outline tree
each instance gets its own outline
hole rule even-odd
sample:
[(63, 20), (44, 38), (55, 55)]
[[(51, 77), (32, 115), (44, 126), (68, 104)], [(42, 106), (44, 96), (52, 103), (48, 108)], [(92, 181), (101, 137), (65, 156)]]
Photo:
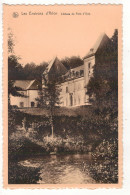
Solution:
[(61, 60), (61, 61), (65, 67), (69, 70), (70, 69), (75, 68), (81, 65), (83, 65), (83, 60), (78, 56), (71, 56), (73, 57), (68, 58), (70, 57), (67, 57)]
[(44, 71), (47, 65), (47, 64), (46, 62), (42, 62), (40, 65), (36, 65), (36, 64), (32, 62), (33, 63), (27, 63), (23, 68), (24, 75), (24, 79), (31, 80), (35, 79), (39, 81), (40, 83), (42, 79), (42, 74)]
[(52, 137), (53, 139), (54, 131), (54, 124), (55, 110), (56, 106), (60, 105), (61, 103), (60, 94), (61, 90), (59, 85), (56, 80), (50, 80), (49, 81), (48, 76), (45, 72), (47, 72), (47, 70), (44, 72), (43, 77), (43, 85), (42, 89), (39, 93), (39, 98), (36, 99), (38, 103), (38, 106), (45, 109), (49, 110), (50, 124), (51, 125)]
[(89, 82), (87, 86), (87, 93), (89, 96), (91, 104), (92, 102), (93, 115), (95, 119), (95, 125), (98, 130), (96, 131), (103, 137), (101, 138), (105, 137), (105, 139), (109, 138), (113, 136), (114, 136), (116, 140), (118, 137), (118, 84), (118, 32), (119, 31), (115, 30), (114, 34), (110, 40), (103, 49), (99, 51), (96, 55), (96, 63), (93, 70), (93, 76), (91, 77)]
[[(99, 51), (96, 55), (96, 63), (93, 70), (93, 75), (90, 80), (87, 86), (87, 92), (90, 98), (92, 104), (91, 109), (92, 107), (92, 116), (89, 123), (89, 129), (91, 125), (97, 135), (100, 139), (98, 144), (93, 152), (93, 158), (98, 159), (104, 159), (101, 164), (97, 164), (93, 166), (93, 171), (100, 175), (99, 169), (103, 171), (107, 172), (101, 176), (104, 181), (117, 182), (118, 180), (118, 32), (119, 31), (115, 30), (114, 34), (110, 40), (103, 49)], [(107, 158), (107, 170), (105, 162)], [(97, 143), (96, 139), (94, 143)], [(100, 169), (99, 166), (103, 168)]]
[(15, 41), (14, 40), (14, 36), (10, 28), (7, 30), (9, 30), (8, 37), (8, 55), (9, 53), (8, 58), (8, 102), (9, 108), (11, 108), (10, 103), (10, 95), (22, 97), (26, 97), (26, 96), (19, 93), (18, 90), (22, 90), (21, 89), (15, 86), (14, 85), (14, 80), (21, 79), (23, 79), (23, 68), (19, 62), (19, 60), (20, 58), (15, 55), (14, 52)]
[[(116, 29), (115, 32), (113, 36), (103, 49), (97, 54), (96, 55), (96, 63), (93, 70), (93, 77), (91, 77), (89, 82), (87, 86), (87, 94), (89, 95), (91, 103), (92, 101), (93, 103), (93, 105), (98, 106), (100, 110), (104, 111), (103, 114), (107, 114), (108, 108), (110, 112), (116, 109), (117, 111), (118, 95), (118, 48), (117, 44), (118, 36), (118, 32)], [(106, 109), (106, 113), (105, 111)]]
[(9, 54), (13, 54), (14, 52), (15, 41), (14, 40), (14, 36), (10, 28), (8, 28), (8, 52)]
[(24, 74), (22, 65), (19, 63), (19, 59), (21, 59), (15, 55), (12, 55), (8, 56), (8, 79), (11, 80), (20, 80), (24, 79)]

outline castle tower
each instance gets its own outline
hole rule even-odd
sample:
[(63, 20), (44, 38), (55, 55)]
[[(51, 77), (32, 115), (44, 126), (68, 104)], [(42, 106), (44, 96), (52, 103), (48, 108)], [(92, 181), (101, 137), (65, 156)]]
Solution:
[[(94, 66), (96, 63), (97, 54), (99, 53), (108, 42), (109, 41), (110, 41), (109, 37), (104, 33), (102, 34), (101, 34), (99, 38), (97, 40), (95, 44), (90, 50), (84, 58), (84, 86), (86, 87), (89, 81), (89, 80), (93, 74), (93, 70)], [(86, 94), (85, 102), (87, 103), (88, 101), (88, 97)], [(87, 92), (87, 89), (86, 90)]]

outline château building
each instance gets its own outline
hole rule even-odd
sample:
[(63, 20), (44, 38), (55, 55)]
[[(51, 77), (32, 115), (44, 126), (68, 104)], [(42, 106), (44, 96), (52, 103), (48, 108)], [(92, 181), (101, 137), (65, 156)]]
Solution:
[[(62, 101), (61, 106), (66, 106), (64, 107), (73, 106), (89, 105), (89, 98), (87, 94), (86, 95), (87, 89), (86, 87), (88, 83), (90, 78), (93, 74), (93, 68), (95, 64), (98, 59), (98, 55), (103, 48), (108, 42), (110, 40), (106, 34), (102, 34), (97, 41), (94, 46), (90, 50), (84, 58), (84, 64), (75, 68), (68, 70), (65, 67), (56, 56), (50, 63), (47, 68), (47, 72), (46, 70), (43, 74), (48, 74), (48, 79), (52, 80), (50, 79), (58, 78), (58, 80), (60, 84), (61, 91), (60, 96)], [(44, 86), (44, 81), (42, 84), (43, 88)]]
[[(47, 67), (47, 68), (43, 73), (44, 76), (47, 75), (48, 79), (57, 79), (61, 89), (60, 95), (61, 101), (61, 106), (70, 107), (85, 105), (89, 105), (89, 98), (87, 94), (86, 95), (87, 89), (86, 87), (88, 83), (90, 78), (93, 74), (93, 68), (96, 63), (98, 60), (98, 58), (104, 47), (110, 40), (106, 34), (102, 34), (97, 41), (84, 58), (83, 61), (84, 61), (83, 65), (77, 67), (69, 70), (62, 64), (60, 60), (56, 57), (51, 61)], [(19, 88), (18, 92), (26, 96), (24, 97), (16, 97), (11, 95), (10, 100), (11, 105), (13, 105), (22, 108), (37, 107), (38, 102), (37, 104), (36, 98), (40, 97), (39, 96), (39, 89), (41, 88), (41, 84), (38, 81), (34, 80), (18, 80), (14, 82), (14, 86), (18, 88)], [(42, 79), (42, 87), (44, 87), (44, 82)]]

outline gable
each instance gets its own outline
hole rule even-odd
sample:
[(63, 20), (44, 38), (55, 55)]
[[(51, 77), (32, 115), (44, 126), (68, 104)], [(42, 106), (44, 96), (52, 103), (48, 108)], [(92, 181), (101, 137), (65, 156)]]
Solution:
[(33, 80), (15, 80), (14, 85), (14, 87), (20, 88), (22, 90), (27, 90), (27, 89)]
[(102, 34), (101, 34), (94, 45), (87, 54), (84, 58), (84, 59), (94, 55), (102, 49), (110, 40), (108, 36), (104, 33)]
[(48, 66), (47, 69), (48, 78), (51, 80), (52, 79), (54, 79), (63, 75), (68, 71), (65, 67), (60, 61), (57, 57), (53, 59)]
[(35, 80), (17, 80), (14, 82), (14, 86), (21, 89), (22, 90), (35, 89), (39, 89), (40, 85), (41, 86), (40, 82), (39, 82)]
[(41, 85), (42, 87), (41, 83), (36, 80), (33, 80), (33, 81), (27, 89), (30, 90), (36, 90), (41, 89)]

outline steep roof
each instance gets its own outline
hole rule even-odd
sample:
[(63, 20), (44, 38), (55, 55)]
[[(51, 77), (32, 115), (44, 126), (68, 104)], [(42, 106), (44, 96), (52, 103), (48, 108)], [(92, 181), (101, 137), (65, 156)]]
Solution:
[(84, 59), (93, 55), (96, 54), (99, 49), (100, 49), (110, 40), (108, 36), (104, 33), (102, 33), (99, 37), (94, 45), (87, 54), (84, 58)]
[(55, 78), (60, 76), (63, 75), (68, 71), (65, 67), (56, 56), (49, 64), (47, 68), (47, 73), (50, 79), (52, 79), (52, 76), (54, 78), (55, 76)]
[(16, 80), (15, 79), (14, 86), (20, 88), (22, 90), (37, 89), (39, 89), (40, 85), (41, 85), (38, 81), (34, 80)]

